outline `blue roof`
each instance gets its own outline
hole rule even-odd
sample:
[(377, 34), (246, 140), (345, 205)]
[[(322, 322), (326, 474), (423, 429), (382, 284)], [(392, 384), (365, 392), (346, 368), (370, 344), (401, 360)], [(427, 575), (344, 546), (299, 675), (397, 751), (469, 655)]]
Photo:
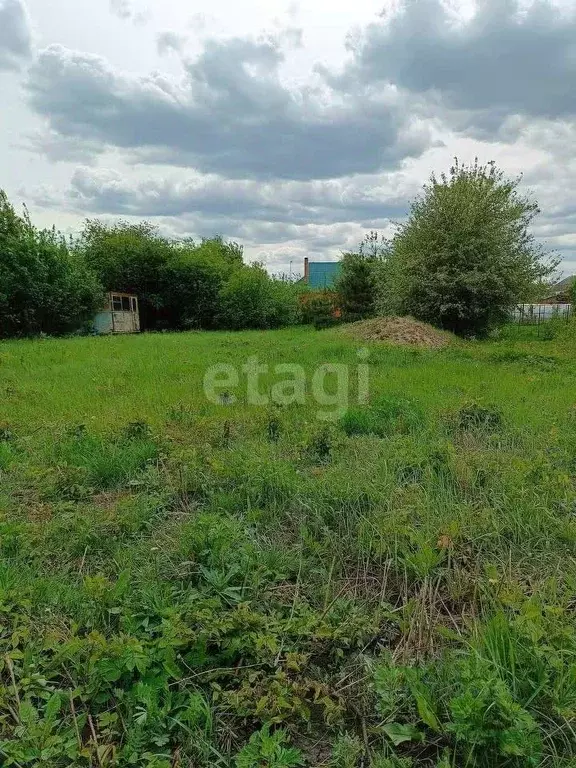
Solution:
[(340, 262), (309, 262), (309, 272), (308, 285), (313, 288), (318, 289), (333, 288), (337, 277), (340, 271)]

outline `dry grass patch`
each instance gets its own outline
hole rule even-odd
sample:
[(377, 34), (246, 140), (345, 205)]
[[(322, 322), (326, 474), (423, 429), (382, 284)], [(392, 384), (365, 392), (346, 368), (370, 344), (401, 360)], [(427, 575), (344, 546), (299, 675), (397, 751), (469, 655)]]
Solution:
[(383, 341), (392, 344), (437, 349), (448, 346), (455, 338), (449, 333), (441, 331), (427, 324), (408, 317), (381, 317), (349, 324), (342, 329), (344, 333), (351, 335), (360, 340), (373, 341)]

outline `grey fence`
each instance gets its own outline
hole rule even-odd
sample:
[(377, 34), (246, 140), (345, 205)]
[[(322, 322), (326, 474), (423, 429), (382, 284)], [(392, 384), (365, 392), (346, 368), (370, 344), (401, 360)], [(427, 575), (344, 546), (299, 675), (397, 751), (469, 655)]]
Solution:
[(512, 321), (519, 325), (539, 325), (552, 319), (558, 319), (568, 322), (572, 316), (574, 310), (572, 304), (518, 304), (512, 314)]

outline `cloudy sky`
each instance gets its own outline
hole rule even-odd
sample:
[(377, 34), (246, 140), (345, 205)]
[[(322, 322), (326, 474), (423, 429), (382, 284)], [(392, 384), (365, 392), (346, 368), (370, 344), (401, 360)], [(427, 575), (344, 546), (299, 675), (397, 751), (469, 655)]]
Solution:
[(563, 258), (563, 272), (576, 272), (576, 0), (289, 0), (4, 0), (0, 0), (0, 184), (15, 203), (27, 202), (35, 222), (73, 231), (87, 217), (151, 219), (170, 235), (200, 237), (218, 233), (244, 243), (248, 258), (263, 260), (272, 271), (302, 271), (302, 258), (335, 259), (373, 228), (389, 233), (430, 173), (448, 168), (454, 155), (465, 161), (494, 160), (511, 175), (523, 173), (523, 183), (543, 209), (534, 233)]

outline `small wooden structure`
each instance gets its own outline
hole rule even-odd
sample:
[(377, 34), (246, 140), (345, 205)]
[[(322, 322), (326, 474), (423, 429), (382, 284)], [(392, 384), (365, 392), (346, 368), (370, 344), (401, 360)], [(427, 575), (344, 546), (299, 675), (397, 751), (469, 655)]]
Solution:
[(107, 295), (107, 302), (105, 308), (97, 314), (94, 320), (95, 333), (100, 334), (112, 334), (135, 333), (140, 332), (140, 324), (138, 303), (138, 299), (136, 295), (117, 292), (109, 292)]

